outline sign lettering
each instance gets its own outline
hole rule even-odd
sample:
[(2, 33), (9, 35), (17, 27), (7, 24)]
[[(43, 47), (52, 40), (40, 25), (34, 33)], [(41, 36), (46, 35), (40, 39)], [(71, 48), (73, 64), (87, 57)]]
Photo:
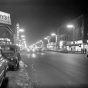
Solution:
[(11, 14), (0, 11), (0, 23), (8, 24), (11, 25), (11, 22), (10, 15)]

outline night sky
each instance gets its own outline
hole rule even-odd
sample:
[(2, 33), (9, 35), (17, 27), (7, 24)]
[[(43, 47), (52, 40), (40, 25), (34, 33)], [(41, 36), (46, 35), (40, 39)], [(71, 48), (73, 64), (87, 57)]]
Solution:
[(27, 45), (30, 45), (45, 37), (50, 35), (53, 31), (54, 32), (56, 33), (57, 27), (58, 27), (69, 22), (73, 20), (77, 17), (83, 14), (87, 14), (88, 12), (87, 4), (88, 6), (87, 0), (82, 0), (84, 1), (80, 0), (0, 0), (0, 11), (1, 11), (5, 12), (10, 13), (11, 17), (12, 24), (11, 27), (13, 31), (16, 29), (16, 23), (19, 23), (20, 24), (20, 28), (22, 28), (26, 31), (24, 33), (26, 37)]

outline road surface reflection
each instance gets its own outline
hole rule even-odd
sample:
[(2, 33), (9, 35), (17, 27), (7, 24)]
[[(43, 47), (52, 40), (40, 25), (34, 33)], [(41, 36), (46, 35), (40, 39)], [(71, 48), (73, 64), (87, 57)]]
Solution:
[(27, 55), (29, 59), (30, 58), (37, 58), (37, 54), (36, 54), (32, 53), (34, 54), (29, 54)]

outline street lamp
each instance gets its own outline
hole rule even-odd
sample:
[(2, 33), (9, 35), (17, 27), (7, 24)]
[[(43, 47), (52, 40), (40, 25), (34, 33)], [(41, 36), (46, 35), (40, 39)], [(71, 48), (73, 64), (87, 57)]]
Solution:
[(74, 29), (75, 29), (74, 25), (70, 24), (66, 26), (68, 27), (66, 28), (72, 28), (73, 32), (73, 45), (74, 43)]
[(42, 42), (42, 40), (38, 41), (41, 42)]
[(48, 45), (50, 42), (50, 38), (52, 37), (48, 36), (44, 38), (44, 39), (48, 41)]
[(68, 28), (73, 28), (74, 26), (70, 24), (71, 25), (67, 25)]
[(57, 36), (59, 36), (54, 33), (52, 33), (51, 36), (55, 36), (56, 38), (56, 44), (57, 42)]
[(52, 32), (51, 36), (55, 36), (57, 34), (53, 33)]
[(43, 38), (47, 40), (47, 37)]
[(26, 35), (21, 35), (22, 38), (26, 37), (24, 36)]
[(25, 42), (25, 39), (21, 39), (24, 40)]

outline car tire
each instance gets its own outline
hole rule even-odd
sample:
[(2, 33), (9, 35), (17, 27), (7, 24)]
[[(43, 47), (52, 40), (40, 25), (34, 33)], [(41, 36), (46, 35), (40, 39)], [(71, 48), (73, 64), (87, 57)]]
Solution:
[(88, 53), (87, 56), (88, 58)]
[(17, 69), (17, 65), (14, 65), (13, 68), (14, 71), (18, 70)]
[(17, 64), (17, 68), (19, 69), (19, 61)]

